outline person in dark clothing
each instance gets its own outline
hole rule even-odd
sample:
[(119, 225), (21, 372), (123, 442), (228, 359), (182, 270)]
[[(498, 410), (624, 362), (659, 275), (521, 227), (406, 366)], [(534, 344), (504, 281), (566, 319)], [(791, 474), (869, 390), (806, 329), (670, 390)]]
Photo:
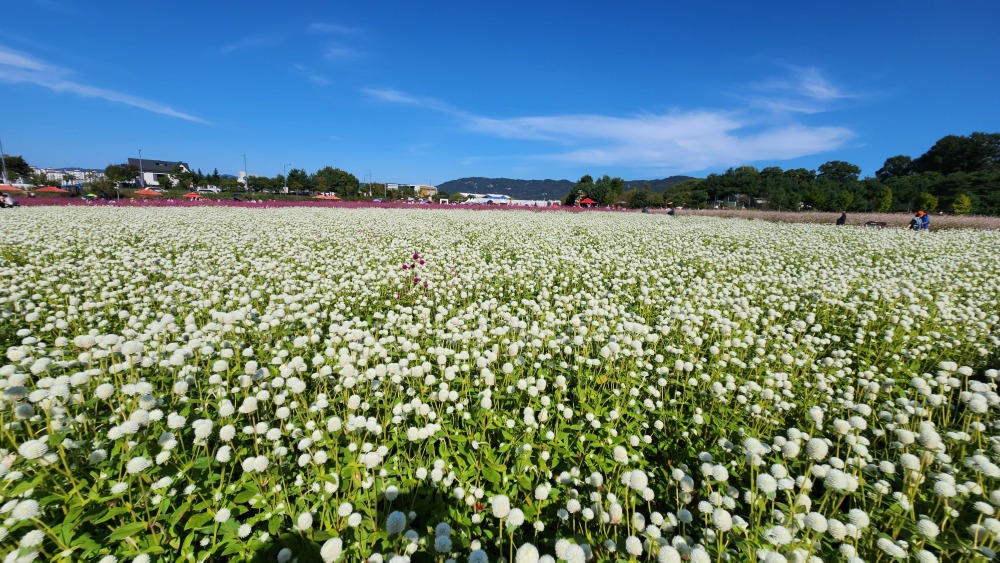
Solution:
[(836, 225), (841, 226), (846, 225), (847, 219), (847, 215), (845, 211), (836, 221)]
[(921, 214), (919, 211), (911, 220), (909, 224), (909, 228), (916, 231), (921, 230)]

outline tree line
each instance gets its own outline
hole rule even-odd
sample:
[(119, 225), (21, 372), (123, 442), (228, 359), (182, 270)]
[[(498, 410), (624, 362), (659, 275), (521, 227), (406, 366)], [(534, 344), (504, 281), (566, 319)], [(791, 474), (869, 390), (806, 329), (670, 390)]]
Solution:
[[(289, 170), (287, 177), (281, 173), (273, 177), (261, 176), (250, 176), (246, 184), (236, 177), (220, 175), (216, 168), (211, 174), (204, 174), (201, 170), (187, 171), (177, 166), (169, 176), (163, 176), (158, 179), (159, 186), (164, 188), (193, 189), (208, 187), (216, 187), (225, 192), (238, 192), (243, 191), (281, 193), (286, 185), (291, 193), (315, 193), (334, 192), (343, 197), (359, 197), (368, 193), (367, 185), (363, 190), (357, 177), (340, 169), (326, 166), (311, 174), (302, 169), (296, 168)], [(105, 179), (113, 186), (136, 185), (140, 174), (136, 166), (128, 164), (110, 165), (105, 169)]]
[(627, 189), (623, 179), (605, 176), (595, 181), (590, 175), (583, 176), (564, 199), (564, 204), (573, 205), (582, 197), (588, 197), (601, 205), (640, 207), (669, 205), (698, 208), (724, 206), (785, 210), (852, 211), (944, 211), (960, 214), (1000, 215), (1000, 133), (974, 133), (968, 136), (945, 136), (918, 158), (902, 155), (889, 157), (873, 177), (859, 178), (862, 169), (852, 163), (836, 160), (824, 163), (816, 169), (768, 167), (761, 169), (749, 166), (731, 168), (722, 173), (709, 174), (706, 178), (687, 180), (670, 187), (662, 194), (654, 192), (647, 185), (637, 189)]

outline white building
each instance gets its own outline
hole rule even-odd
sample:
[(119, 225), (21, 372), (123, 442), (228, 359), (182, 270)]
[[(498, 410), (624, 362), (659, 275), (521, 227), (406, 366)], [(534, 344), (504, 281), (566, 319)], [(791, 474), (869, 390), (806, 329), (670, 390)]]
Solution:
[(44, 174), (47, 180), (52, 183), (65, 185), (80, 184), (104, 178), (104, 172), (100, 170), (76, 169), (65, 169), (43, 168), (32, 167), (32, 174)]
[(144, 159), (128, 158), (128, 164), (141, 171), (142, 176), (141, 181), (141, 186), (159, 186), (161, 178), (168, 177), (173, 181), (177, 181), (172, 175), (174, 170), (179, 168), (183, 172), (190, 172), (190, 168), (188, 164), (180, 161), (165, 161), (142, 158)]
[(490, 204), (511, 205), (514, 199), (507, 195), (497, 194), (483, 194), (459, 192), (458, 195), (462, 196), (465, 200), (464, 203), (469, 204)]

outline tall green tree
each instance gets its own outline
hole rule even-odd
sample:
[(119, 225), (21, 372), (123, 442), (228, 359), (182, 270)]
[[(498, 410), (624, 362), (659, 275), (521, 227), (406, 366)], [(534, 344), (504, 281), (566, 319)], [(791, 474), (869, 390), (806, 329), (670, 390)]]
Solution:
[(891, 211), (893, 200), (892, 190), (888, 187), (884, 187), (879, 193), (876, 199), (874, 209), (875, 211), (884, 213)]
[(910, 156), (902, 155), (898, 155), (886, 159), (882, 168), (875, 172), (877, 178), (884, 181), (893, 178), (905, 176), (913, 173), (913, 160)]
[(977, 132), (969, 136), (962, 136), (950, 135), (942, 138), (924, 154), (916, 159), (913, 164), (916, 171), (921, 172), (938, 172), (944, 174), (959, 172), (973, 172), (1000, 167), (1000, 133), (989, 134)]
[(854, 197), (853, 193), (847, 190), (842, 190), (837, 193), (835, 200), (837, 209), (839, 210), (846, 211), (850, 209), (854, 201)]
[(819, 166), (817, 170), (819, 177), (827, 179), (840, 186), (847, 186), (851, 185), (858, 180), (861, 170), (858, 166), (844, 161), (831, 161)]
[(915, 207), (926, 212), (930, 212), (937, 208), (938, 204), (938, 198), (932, 194), (927, 192), (921, 192), (914, 201)]
[(176, 181), (177, 188), (188, 190), (192, 188), (195, 184), (195, 173), (186, 170), (178, 165), (171, 171), (171, 175)]
[(304, 191), (308, 191), (312, 189), (312, 178), (302, 169), (294, 168), (289, 170), (288, 179), (289, 192)]
[(121, 186), (133, 184), (139, 178), (139, 170), (136, 166), (128, 164), (120, 165), (116, 165), (110, 164), (105, 169), (105, 177), (115, 185), (121, 187)]
[(339, 196), (355, 197), (360, 195), (360, 183), (357, 177), (338, 168), (334, 168), (327, 166), (317, 171), (313, 176), (313, 189), (322, 192), (336, 192)]
[(23, 157), (18, 155), (10, 155), (4, 154), (3, 156), (9, 181), (13, 182), (20, 178), (28, 178), (32, 173), (31, 167)]
[(972, 212), (972, 202), (970, 197), (966, 194), (959, 194), (952, 203), (952, 211), (957, 215), (966, 215)]

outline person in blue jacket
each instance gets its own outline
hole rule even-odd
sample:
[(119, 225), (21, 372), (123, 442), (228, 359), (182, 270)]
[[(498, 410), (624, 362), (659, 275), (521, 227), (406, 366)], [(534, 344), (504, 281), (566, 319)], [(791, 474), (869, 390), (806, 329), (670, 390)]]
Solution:
[(929, 216), (925, 211), (919, 211), (920, 219), (920, 230), (925, 231), (929, 231), (930, 221)]

